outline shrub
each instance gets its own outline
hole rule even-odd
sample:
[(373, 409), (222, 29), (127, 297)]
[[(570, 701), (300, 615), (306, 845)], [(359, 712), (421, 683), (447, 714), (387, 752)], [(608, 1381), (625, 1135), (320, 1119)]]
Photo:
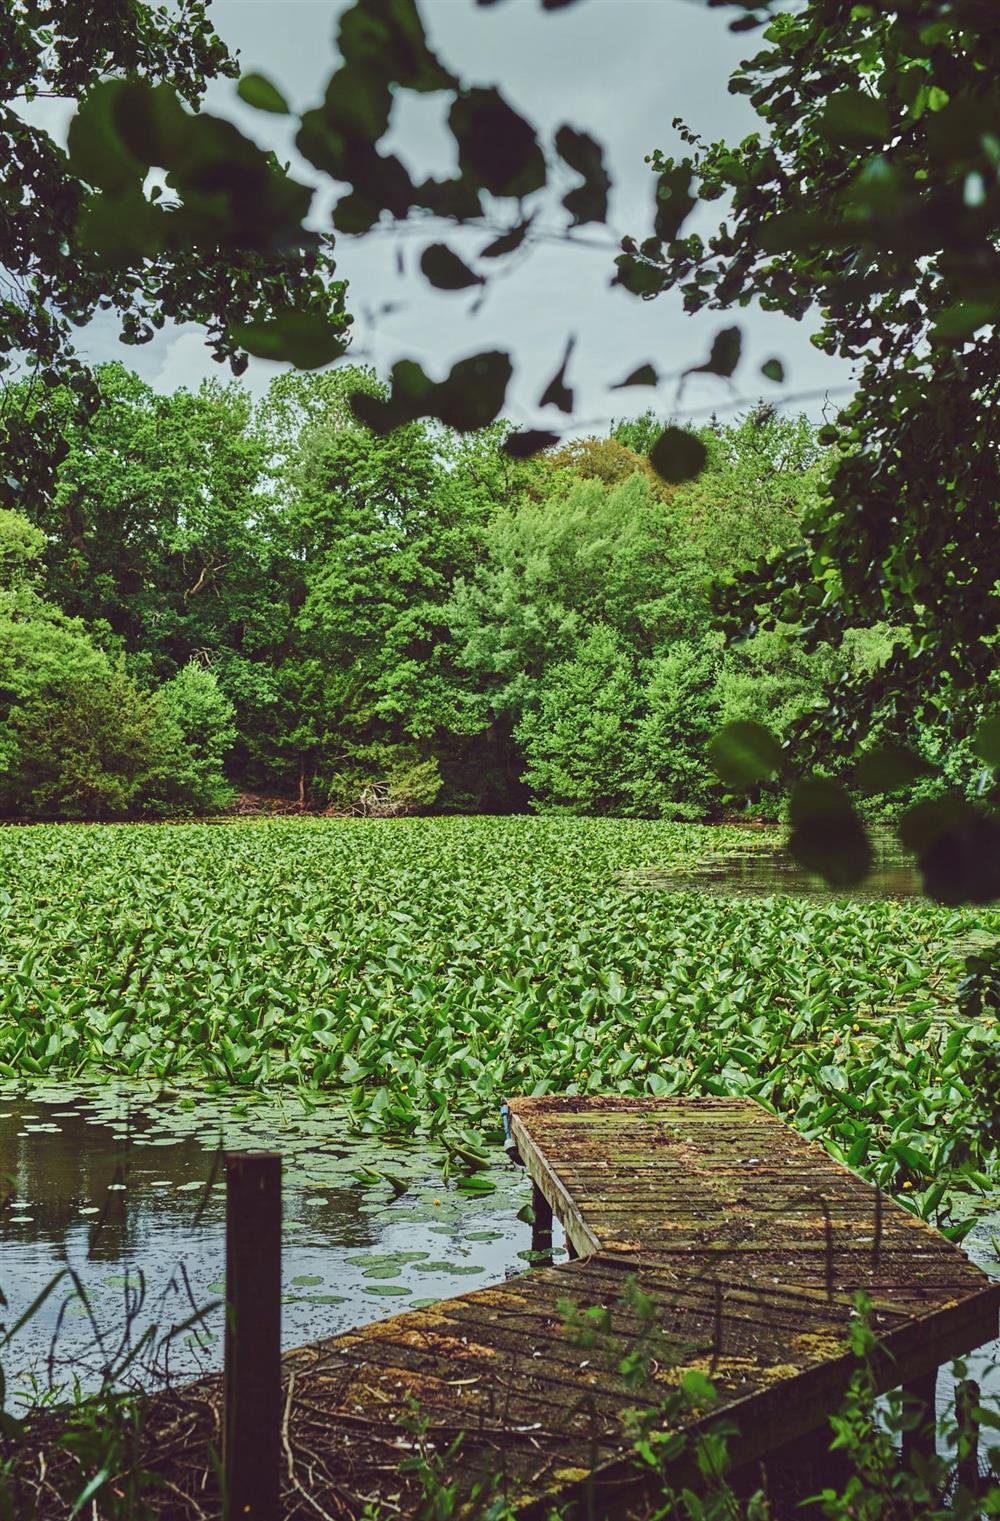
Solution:
[(374, 743), (365, 747), (358, 747), (329, 780), (325, 789), (330, 811), (336, 814), (357, 813), (375, 816), (401, 816), (424, 813), (433, 806), (441, 792), (442, 778), (437, 759), (423, 755), (416, 746), (381, 743)]
[(168, 759), (168, 767), (151, 791), (159, 793), (163, 806), (193, 812), (216, 811), (230, 805), (235, 792), (223, 775), (223, 763), (236, 738), (235, 706), (221, 688), (213, 672), (193, 662), (185, 666), (159, 690), (158, 699), (164, 731), (162, 738)]
[(155, 696), (142, 692), (121, 668), (113, 667), (67, 685), (39, 689), (15, 710), (12, 721), (16, 749), (7, 782), (9, 803), (26, 816), (101, 819), (125, 818), (139, 808), (153, 776), (169, 762), (162, 714)]
[(22, 584), (15, 591), (0, 592), (0, 812), (34, 818), (118, 819), (142, 812), (200, 811), (225, 805), (231, 795), (221, 772), (222, 759), (234, 736), (233, 709), (210, 672), (187, 666), (157, 694), (145, 691), (96, 644), (81, 621), (67, 617)]
[(539, 812), (573, 812), (604, 815), (627, 810), (631, 801), (631, 773), (634, 766), (635, 727), (641, 693), (629, 655), (611, 629), (600, 623), (583, 643), (576, 657), (552, 665), (540, 684), (539, 704), (517, 726), (516, 735), (528, 763), (523, 778), (532, 790), (535, 805)]
[(709, 637), (699, 641), (678, 640), (651, 663), (645, 694), (645, 712), (636, 733), (636, 771), (631, 783), (634, 812), (641, 815), (674, 819), (703, 819), (718, 803), (722, 792), (704, 755), (709, 740), (719, 723), (719, 706), (715, 686), (719, 660), (718, 641)]

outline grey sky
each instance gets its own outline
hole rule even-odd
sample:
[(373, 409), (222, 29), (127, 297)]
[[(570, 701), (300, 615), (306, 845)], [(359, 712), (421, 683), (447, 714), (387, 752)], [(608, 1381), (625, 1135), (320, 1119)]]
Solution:
[[(577, 392), (577, 428), (654, 403), (658, 411), (703, 414), (715, 406), (728, 413), (736, 399), (833, 389), (836, 397), (851, 378), (847, 364), (822, 355), (809, 344), (809, 324), (755, 311), (685, 317), (672, 295), (645, 303), (610, 285), (614, 248), (601, 228), (583, 230), (608, 247), (536, 247), (512, 275), (496, 282), (476, 317), (469, 294), (433, 292), (416, 269), (420, 251), (433, 236), (425, 229), (338, 240), (338, 269), (350, 282), (348, 303), (356, 318), (354, 352), (385, 373), (396, 358), (412, 355), (439, 376), (461, 355), (492, 347), (511, 350), (517, 368), (507, 411), (518, 421), (561, 423), (561, 413), (539, 413), (535, 401), (558, 364), (569, 332), (580, 333), (568, 378)], [(730, 35), (724, 12), (707, 10), (693, 0), (584, 0), (562, 11), (543, 12), (537, 0), (507, 0), (484, 8), (469, 0), (420, 0), (431, 42), (453, 70), (469, 82), (500, 84), (506, 97), (532, 120), (553, 130), (564, 120), (603, 141), (615, 186), (613, 232), (645, 233), (649, 224), (652, 178), (643, 154), (678, 144), (670, 122), (678, 114), (707, 138), (736, 138), (760, 126), (744, 99), (726, 93), (728, 72), (760, 42), (756, 34)], [(215, 0), (211, 14), (218, 31), (240, 54), (243, 68), (268, 74), (299, 110), (316, 102), (335, 62), (336, 22), (345, 0)], [(204, 375), (219, 375), (196, 328), (174, 329), (143, 349), (120, 349), (109, 326), (94, 323), (81, 345), (94, 360), (117, 353), (161, 389), (197, 384)], [(692, 377), (679, 404), (674, 386), (609, 393), (606, 385), (647, 359), (669, 372), (703, 359), (715, 330), (733, 320), (744, 327), (744, 356), (733, 391), (717, 378)], [(442, 126), (449, 98), (401, 96), (394, 110), (389, 145), (419, 174), (448, 172), (453, 144)], [(288, 122), (242, 106), (231, 81), (212, 85), (207, 104), (292, 161), (297, 176), (318, 185), (312, 219), (321, 226), (337, 190), (295, 155)], [(776, 387), (759, 376), (759, 365), (774, 354), (786, 364), (786, 387)], [(467, 229), (446, 234), (457, 250), (474, 254), (483, 234)], [(278, 367), (254, 360), (246, 379), (259, 392)], [(365, 315), (391, 300), (396, 309), (373, 324)], [(822, 398), (802, 404), (814, 417), (822, 413)], [(395, 273), (400, 248), (406, 273)]]

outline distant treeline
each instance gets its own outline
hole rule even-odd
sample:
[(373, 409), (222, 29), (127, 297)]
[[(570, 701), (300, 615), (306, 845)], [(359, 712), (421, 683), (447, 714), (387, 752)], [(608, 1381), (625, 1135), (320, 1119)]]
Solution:
[(52, 499), (0, 514), (0, 812), (10, 816), (118, 817), (221, 810), (239, 790), (345, 809), (375, 783), (398, 809), (564, 811), (693, 819), (717, 815), (728, 799), (705, 761), (705, 743), (722, 721), (751, 716), (780, 733), (840, 674), (870, 682), (893, 645), (891, 629), (855, 630), (840, 648), (807, 653), (791, 627), (727, 646), (710, 610), (709, 584), (798, 539), (801, 521), (822, 486), (824, 455), (807, 420), (779, 417), (762, 405), (735, 423), (704, 428), (709, 468), (691, 485), (665, 486), (646, 458), (660, 425), (649, 415), (525, 462), (503, 453), (504, 425), (470, 436), (417, 422), (380, 438), (354, 422), (346, 397), (379, 384), (367, 370), (281, 376), (259, 404), (236, 382), (160, 396), (120, 364), (98, 371), (103, 403), (83, 430), (59, 390), (12, 403), (44, 406), (66, 445)]

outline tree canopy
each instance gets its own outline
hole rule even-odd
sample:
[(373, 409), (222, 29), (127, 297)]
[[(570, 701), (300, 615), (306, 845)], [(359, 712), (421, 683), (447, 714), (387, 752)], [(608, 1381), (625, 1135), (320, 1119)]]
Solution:
[[(899, 0), (894, 5), (843, 5), (824, 0), (770, 17), (762, 49), (731, 78), (730, 89), (746, 95), (762, 121), (761, 131), (736, 144), (705, 144), (684, 129), (693, 154), (681, 159), (654, 153), (651, 166), (662, 181), (689, 183), (700, 200), (726, 199), (726, 216), (714, 236), (677, 238), (661, 258), (649, 249), (642, 257), (648, 293), (680, 287), (688, 310), (725, 309), (753, 300), (794, 317), (817, 313), (816, 345), (859, 361), (857, 394), (821, 437), (836, 447), (837, 461), (804, 524), (801, 543), (741, 574), (719, 597), (732, 628), (746, 632), (784, 620), (799, 625), (807, 642), (839, 642), (848, 628), (889, 624), (901, 631), (875, 682), (842, 682), (793, 737), (800, 765), (831, 752), (856, 757), (878, 732), (897, 743), (915, 713), (966, 740), (980, 723), (995, 664), (1000, 615), (997, 515), (1000, 481), (997, 443), (1000, 187), (997, 140), (1000, 19), (979, 0)], [(954, 796), (914, 811), (904, 829), (934, 889), (956, 899), (997, 896), (996, 826), (990, 813)], [(817, 828), (847, 841), (839, 868), (862, 875), (867, 857), (858, 828), (845, 832), (846, 798), (805, 781), (799, 805)], [(880, 762), (879, 786), (912, 782), (920, 760), (897, 749)], [(985, 785), (1000, 758), (987, 734), (975, 745)]]
[[(731, 804), (704, 764), (704, 745), (724, 718), (769, 718), (783, 733), (812, 702), (835, 661), (829, 648), (806, 654), (793, 626), (727, 651), (708, 596), (712, 573), (737, 573), (764, 548), (793, 541), (814, 501), (824, 454), (807, 423), (754, 409), (743, 420), (700, 430), (708, 464), (698, 481), (669, 487), (617, 430), (521, 462), (508, 454), (506, 424), (465, 435), (422, 419), (382, 434), (358, 422), (349, 403), (354, 394), (388, 395), (372, 373), (358, 368), (279, 377), (256, 405), (237, 381), (161, 396), (118, 364), (94, 372), (101, 408), (86, 428), (60, 388), (45, 395), (65, 445), (50, 494), (34, 502), (30, 522), (11, 511), (0, 517), (0, 565), (21, 594), (19, 639), (73, 642), (82, 669), (123, 672), (134, 689), (177, 717), (195, 745), (205, 785), (180, 790), (189, 807), (220, 795), (207, 777), (302, 806), (348, 808), (374, 786), (393, 808), (550, 809), (706, 818)], [(130, 810), (170, 811), (170, 796), (148, 770), (127, 797)], [(659, 436), (655, 423), (639, 417), (628, 426), (637, 444)], [(780, 794), (765, 787), (755, 806), (773, 815)], [(21, 789), (7, 809), (44, 808)], [(67, 654), (65, 702), (73, 705)]]
[[(207, 19), (208, 0), (191, 0), (180, 9), (125, 0), (12, 0), (0, 19), (0, 372), (27, 372), (31, 385), (4, 396), (0, 427), (5, 467), (0, 479), (0, 500), (17, 507), (27, 495), (47, 490), (63, 439), (48, 407), (31, 405), (42, 390), (68, 385), (82, 421), (100, 406), (87, 368), (75, 355), (72, 331), (102, 310), (118, 317), (122, 342), (142, 345), (169, 322), (200, 323), (214, 356), (240, 373), (247, 363), (237, 329), (269, 323), (322, 323), (335, 352), (344, 346), (344, 284), (333, 280), (329, 240), (302, 227), (312, 192), (294, 185), (273, 155), (259, 150), (228, 123), (199, 109), (206, 85), (213, 77), (238, 77), (238, 66)], [(50, 97), (79, 101), (68, 154), (31, 118), (32, 103)], [(141, 162), (153, 140), (160, 174), (150, 179)]]

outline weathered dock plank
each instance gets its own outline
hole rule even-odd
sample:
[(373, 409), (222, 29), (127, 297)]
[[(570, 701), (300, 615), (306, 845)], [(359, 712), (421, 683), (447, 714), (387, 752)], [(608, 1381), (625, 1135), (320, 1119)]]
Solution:
[[(673, 1428), (700, 1429), (722, 1412), (739, 1430), (729, 1446), (736, 1464), (757, 1459), (822, 1425), (845, 1389), (854, 1365), (844, 1346), (859, 1288), (871, 1298), (885, 1386), (912, 1382), (996, 1335), (1000, 1292), (961, 1250), (748, 1100), (541, 1099), (511, 1101), (511, 1129), (533, 1183), (561, 1220), (580, 1257), (289, 1353), (284, 1357), (282, 1516), (357, 1518), (371, 1505), (392, 1518), (417, 1514), (425, 1496), (420, 1474), (438, 1461), (466, 1501), (499, 1492), (523, 1518), (546, 1516), (551, 1505), (590, 1496), (595, 1512), (625, 1516), (641, 1482), (631, 1458), (630, 1420), (637, 1407), (660, 1407), (693, 1369), (709, 1376), (719, 1393), (715, 1409), (674, 1409)], [(147, 1498), (154, 1514), (202, 1521), (219, 1513), (215, 1475), (204, 1454), (220, 1438), (220, 1380), (206, 1381), (150, 1400), (141, 1455), (145, 1467), (168, 1476)], [(643, 1348), (648, 1378), (639, 1389), (626, 1374), (627, 1353)], [(582, 1317), (592, 1329), (583, 1340), (573, 1326)]]
[[(689, 1274), (715, 1276), (767, 1289), (797, 1284), (851, 1309), (854, 1294), (863, 1289), (878, 1308), (910, 1309), (915, 1316), (938, 1313), (937, 1329), (945, 1336), (949, 1316), (961, 1322), (960, 1301), (992, 1289), (984, 1274), (942, 1235), (749, 1099), (644, 1099), (516, 1098), (509, 1106), (512, 1133), (532, 1180), (548, 1199), (578, 1252), (642, 1253), (664, 1261), (680, 1253)], [(971, 1349), (956, 1345), (955, 1356)]]

